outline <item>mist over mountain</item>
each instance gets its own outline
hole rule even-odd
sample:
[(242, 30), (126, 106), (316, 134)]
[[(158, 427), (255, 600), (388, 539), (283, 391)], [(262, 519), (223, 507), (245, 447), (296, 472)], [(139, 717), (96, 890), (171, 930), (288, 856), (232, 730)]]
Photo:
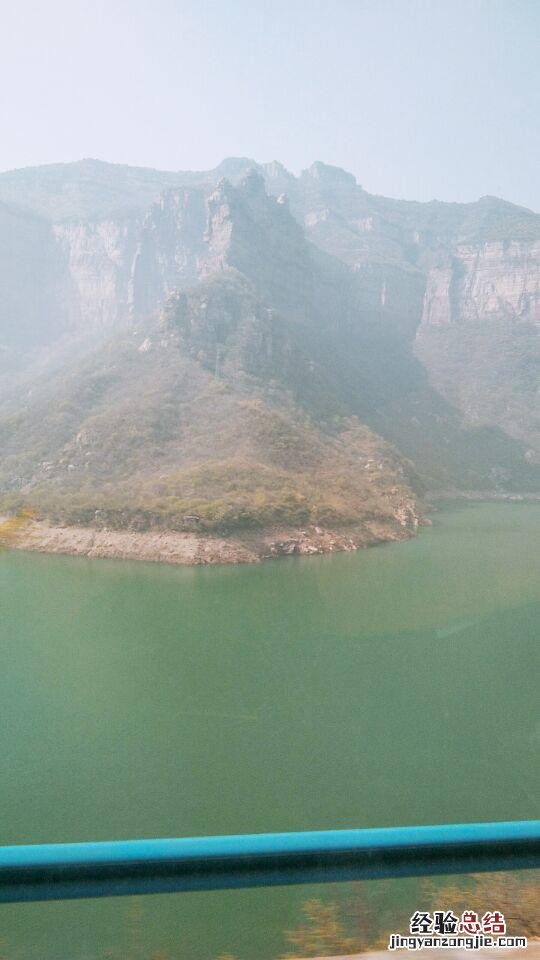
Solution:
[(7, 507), (30, 504), (54, 522), (230, 531), (281, 524), (332, 527), (381, 520), (405, 526), (417, 523), (416, 503), (425, 491), (538, 492), (540, 488), (539, 330), (540, 326), (540, 215), (490, 196), (471, 204), (417, 203), (369, 195), (348, 172), (317, 162), (296, 178), (278, 163), (260, 164), (245, 158), (229, 158), (212, 171), (171, 173), (86, 160), (0, 174), (0, 487)]

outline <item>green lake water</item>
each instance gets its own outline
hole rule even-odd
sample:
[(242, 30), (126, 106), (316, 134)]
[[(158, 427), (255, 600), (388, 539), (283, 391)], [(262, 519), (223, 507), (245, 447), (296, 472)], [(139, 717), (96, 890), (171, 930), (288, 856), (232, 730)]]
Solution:
[[(481, 504), (442, 510), (415, 540), (351, 554), (271, 561), (260, 565), (195, 568), (5, 552), (0, 555), (0, 794), (2, 843), (70, 841), (532, 818), (538, 815), (540, 723), (537, 698), (540, 621), (540, 504)], [(243, 960), (274, 958), (286, 949), (280, 931), (298, 922), (300, 904), (309, 895), (336, 896), (336, 888), (293, 888), (150, 897), (140, 901), (149, 951), (167, 949), (176, 960), (212, 960), (229, 951)], [(123, 941), (131, 900), (4, 906), (0, 911), (0, 953), (14, 960), (98, 960), (110, 946), (122, 960), (129, 955)]]

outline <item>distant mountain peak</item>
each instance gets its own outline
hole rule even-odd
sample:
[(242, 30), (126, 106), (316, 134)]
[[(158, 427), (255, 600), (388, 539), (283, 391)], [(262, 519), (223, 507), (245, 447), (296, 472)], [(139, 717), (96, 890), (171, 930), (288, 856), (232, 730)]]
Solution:
[(325, 163), (321, 161), (315, 161), (303, 174), (311, 177), (314, 179), (334, 184), (346, 184), (352, 186), (357, 186), (357, 182), (355, 176), (342, 168)]
[(245, 192), (251, 195), (257, 195), (266, 194), (266, 188), (264, 178), (256, 167), (252, 166), (245, 173), (239, 183), (239, 187)]
[(295, 179), (294, 175), (279, 161), (274, 160), (267, 163), (262, 164), (266, 177), (270, 179), (281, 177), (292, 180)]
[(257, 168), (258, 164), (254, 159), (245, 157), (230, 157), (225, 159), (215, 168), (214, 173), (222, 177), (229, 178), (237, 178), (241, 176), (251, 168)]

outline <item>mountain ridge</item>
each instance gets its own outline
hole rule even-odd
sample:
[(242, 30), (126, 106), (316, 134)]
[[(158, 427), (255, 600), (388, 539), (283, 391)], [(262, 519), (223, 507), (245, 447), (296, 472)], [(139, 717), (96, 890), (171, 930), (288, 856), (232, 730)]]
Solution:
[[(185, 178), (147, 199), (160, 186), (153, 170), (141, 186), (138, 169), (112, 165), (125, 182), (115, 191), (106, 182), (105, 201), (137, 195), (139, 206), (100, 218), (9, 219), (0, 231), (0, 279), (4, 277), (0, 317), (5, 372), (0, 404), (0, 485), (6, 506), (31, 505), (54, 522), (95, 524), (100, 516), (115, 526), (183, 526), (183, 517), (197, 516), (198, 532), (226, 534), (280, 524), (337, 527), (384, 520), (387, 534), (415, 532), (423, 489), (486, 490), (497, 494), (540, 489), (537, 374), (540, 318), (540, 249), (535, 239), (540, 216), (489, 197), (470, 205), (420, 204), (370, 196), (349, 173), (318, 162), (295, 178), (278, 163), (255, 165), (246, 158), (230, 158), (211, 172), (171, 175)], [(73, 182), (82, 184), (84, 202), (97, 195), (109, 165), (86, 161), (62, 180), (62, 165), (32, 176), (54, 178), (43, 204), (74, 203)], [(6, 199), (5, 173), (0, 176), (0, 205)], [(279, 466), (278, 439), (289, 458)], [(23, 278), (29, 268), (34, 281), (30, 288)], [(381, 465), (376, 479), (367, 461)]]
[[(234, 183), (253, 168), (262, 174), (270, 188), (273, 182), (300, 184), (314, 179), (324, 183), (341, 183), (360, 191), (367, 197), (390, 204), (426, 209), (441, 206), (458, 210), (466, 210), (488, 201), (534, 216), (539, 214), (527, 207), (490, 195), (484, 195), (473, 201), (454, 201), (435, 198), (428, 201), (419, 201), (402, 198), (392, 198), (382, 194), (371, 194), (358, 183), (355, 175), (338, 166), (317, 160), (296, 175), (277, 160), (262, 162), (246, 157), (227, 157), (212, 169), (195, 171), (179, 170), (163, 170), (159, 168), (107, 161), (96, 158), (83, 158), (75, 161), (57, 162), (12, 169), (0, 172), (0, 202), (6, 202), (14, 197), (18, 198), (21, 209), (28, 209), (36, 211), (33, 202), (39, 207), (46, 201), (43, 197), (40, 204), (36, 199), (32, 181), (37, 179), (42, 185), (42, 189), (50, 188), (48, 181), (63, 183), (80, 179), (84, 183), (84, 174), (91, 180), (92, 173), (97, 181), (101, 179), (97, 174), (119, 174), (115, 181), (121, 184), (121, 178), (140, 178), (140, 181), (155, 182), (159, 184), (158, 196), (168, 185), (187, 186), (199, 183), (217, 183), (220, 178), (230, 179)], [(89, 215), (87, 210), (74, 211), (75, 216)], [(141, 206), (146, 200), (144, 195), (138, 199)], [(61, 174), (68, 174), (67, 178), (60, 179)], [(70, 173), (83, 175), (71, 177)], [(52, 193), (53, 198), (59, 196)]]

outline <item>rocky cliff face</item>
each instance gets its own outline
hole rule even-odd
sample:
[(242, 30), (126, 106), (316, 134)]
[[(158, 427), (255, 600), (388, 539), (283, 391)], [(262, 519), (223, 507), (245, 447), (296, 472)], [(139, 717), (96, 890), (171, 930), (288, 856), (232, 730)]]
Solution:
[(428, 271), (421, 322), (422, 327), (454, 323), (483, 322), (506, 320), (540, 325), (540, 242), (530, 241), (494, 241), (476, 245), (459, 245), (446, 266), (434, 268)]
[[(225, 179), (198, 187), (180, 187), (166, 190), (145, 212), (133, 210), (102, 218), (68, 219), (57, 222), (38, 218), (18, 208), (4, 208), (0, 224), (0, 270), (4, 276), (3, 299), (0, 308), (0, 343), (6, 352), (16, 346), (31, 354), (42, 341), (49, 350), (68, 337), (85, 347), (156, 316), (170, 294), (180, 287), (232, 267), (248, 277), (281, 309), (301, 316), (310, 293), (314, 273), (301, 227), (291, 215), (285, 198), (275, 199), (267, 194), (261, 174), (248, 170), (237, 187)], [(28, 285), (26, 271), (31, 263), (32, 283)]]
[(515, 240), (459, 245), (446, 263), (428, 271), (421, 321), (416, 338), (416, 352), (426, 367), (437, 390), (460, 409), (467, 424), (494, 424), (529, 446), (524, 455), (530, 459), (540, 459), (540, 242)]
[(285, 198), (274, 199), (266, 193), (264, 179), (253, 169), (245, 175), (239, 186), (235, 187), (223, 180), (208, 200), (207, 254), (201, 265), (203, 275), (208, 276), (229, 266), (251, 279), (266, 298), (284, 312), (303, 314), (311, 280), (311, 267), (308, 249), (301, 228), (291, 215)]
[(205, 237), (208, 220), (207, 200), (203, 192), (184, 188), (165, 192), (148, 212), (141, 225), (131, 264), (131, 284), (127, 293), (127, 299), (133, 321), (139, 321), (155, 312), (163, 303), (169, 294), (183, 284), (196, 282), (201, 272), (201, 263), (208, 249)]
[(62, 272), (65, 299), (69, 306), (70, 323), (68, 329), (89, 335), (110, 334), (116, 330), (120, 330), (129, 320), (132, 299), (134, 261), (139, 247), (141, 225), (138, 218), (120, 218), (98, 221), (52, 224), (52, 232), (56, 246), (56, 255)]
[(89, 335), (93, 333), (110, 335), (154, 315), (170, 293), (184, 283), (193, 283), (202, 272), (202, 263), (207, 251), (205, 237), (208, 221), (208, 209), (204, 193), (186, 188), (166, 190), (146, 213), (120, 214), (100, 220), (53, 222), (51, 229), (72, 328)]

